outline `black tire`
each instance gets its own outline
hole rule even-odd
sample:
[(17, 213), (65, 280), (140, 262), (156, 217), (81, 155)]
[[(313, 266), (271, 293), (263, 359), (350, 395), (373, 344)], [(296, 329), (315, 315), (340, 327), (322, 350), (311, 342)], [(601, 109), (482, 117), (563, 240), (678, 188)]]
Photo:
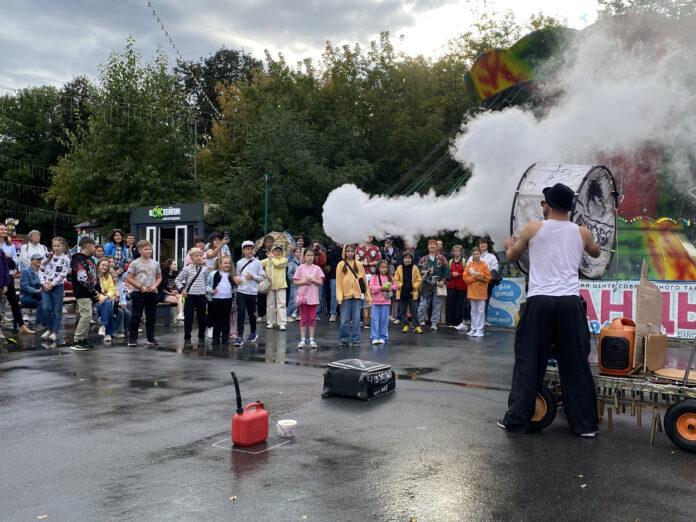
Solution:
[(685, 399), (678, 403), (674, 404), (667, 409), (664, 418), (664, 428), (667, 435), (674, 444), (681, 449), (688, 452), (696, 453), (696, 399)]
[(557, 413), (557, 404), (550, 391), (545, 386), (537, 393), (537, 403), (535, 413), (531, 423), (534, 430), (543, 430), (551, 424), (555, 418)]

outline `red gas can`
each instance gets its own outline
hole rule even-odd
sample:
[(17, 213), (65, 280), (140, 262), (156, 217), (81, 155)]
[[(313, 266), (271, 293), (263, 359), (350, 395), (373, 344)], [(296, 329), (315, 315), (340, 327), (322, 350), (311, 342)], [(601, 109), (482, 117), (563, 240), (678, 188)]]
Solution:
[(237, 446), (252, 446), (268, 440), (268, 412), (266, 411), (262, 402), (258, 401), (248, 404), (242, 410), (241, 403), (241, 397), (238, 382), (235, 373), (231, 372), (234, 381), (236, 394), (237, 406), (236, 413), (233, 415), (231, 425), (231, 436), (233, 444)]

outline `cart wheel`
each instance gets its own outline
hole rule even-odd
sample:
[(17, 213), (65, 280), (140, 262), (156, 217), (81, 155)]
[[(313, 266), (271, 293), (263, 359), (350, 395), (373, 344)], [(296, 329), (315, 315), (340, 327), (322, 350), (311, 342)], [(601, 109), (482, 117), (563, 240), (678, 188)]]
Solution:
[(555, 400), (549, 390), (544, 386), (537, 395), (536, 399), (535, 412), (532, 418), (532, 427), (537, 430), (542, 430), (552, 423), (557, 413), (557, 405)]
[(686, 399), (669, 407), (664, 416), (664, 425), (666, 433), (672, 442), (681, 449), (690, 452), (696, 453), (696, 399)]

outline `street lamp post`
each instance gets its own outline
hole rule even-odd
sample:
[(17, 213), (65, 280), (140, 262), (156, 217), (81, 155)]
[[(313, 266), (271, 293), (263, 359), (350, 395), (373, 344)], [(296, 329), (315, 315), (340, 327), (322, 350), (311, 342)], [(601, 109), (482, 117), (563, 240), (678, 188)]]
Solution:
[(264, 235), (268, 235), (268, 229), (269, 207), (269, 199), (270, 185), (269, 187), (270, 174), (266, 171), (264, 178), (265, 182), (264, 191)]

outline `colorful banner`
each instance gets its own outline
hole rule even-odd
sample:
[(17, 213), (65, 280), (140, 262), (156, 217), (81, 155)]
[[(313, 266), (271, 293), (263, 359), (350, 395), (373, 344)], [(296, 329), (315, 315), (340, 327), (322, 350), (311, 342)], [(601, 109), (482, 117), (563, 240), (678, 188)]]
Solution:
[[(601, 327), (609, 323), (613, 318), (621, 316), (634, 319), (638, 281), (581, 281), (581, 294), (587, 303), (588, 324), (591, 331), (599, 333)], [(696, 282), (692, 281), (656, 282), (662, 293), (663, 298), (662, 317), (663, 332), (671, 337), (688, 338), (696, 338)], [(491, 325), (503, 327), (515, 327), (519, 320), (519, 307), (525, 298), (524, 287), (525, 283), (523, 278), (503, 279), (494, 290), (489, 305), (488, 320)]]

